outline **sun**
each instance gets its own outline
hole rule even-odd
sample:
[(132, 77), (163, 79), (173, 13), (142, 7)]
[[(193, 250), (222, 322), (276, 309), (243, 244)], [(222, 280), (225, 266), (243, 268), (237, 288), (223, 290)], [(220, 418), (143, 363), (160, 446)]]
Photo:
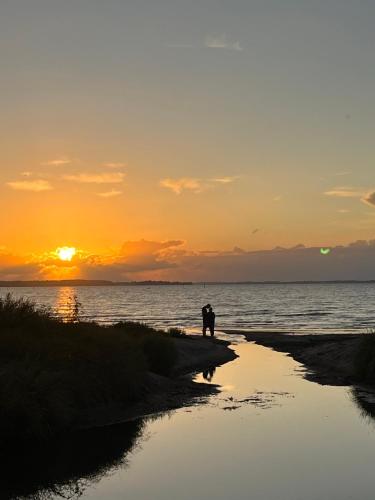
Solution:
[(76, 253), (76, 249), (77, 248), (64, 246), (65, 247), (60, 247), (56, 249), (56, 254), (59, 259), (63, 261), (71, 261), (74, 256)]

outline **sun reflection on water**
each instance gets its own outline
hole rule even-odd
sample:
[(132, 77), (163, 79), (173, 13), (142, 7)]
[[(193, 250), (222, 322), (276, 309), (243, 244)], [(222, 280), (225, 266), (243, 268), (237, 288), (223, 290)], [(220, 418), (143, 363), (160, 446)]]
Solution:
[(55, 303), (53, 308), (57, 316), (61, 318), (62, 320), (67, 322), (70, 321), (72, 314), (72, 298), (76, 295), (76, 290), (72, 287), (67, 286), (59, 288)]

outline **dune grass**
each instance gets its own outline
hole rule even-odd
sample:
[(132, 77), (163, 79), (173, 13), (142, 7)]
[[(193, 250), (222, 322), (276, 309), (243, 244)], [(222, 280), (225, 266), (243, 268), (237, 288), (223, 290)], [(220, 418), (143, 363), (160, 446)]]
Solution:
[(146, 389), (147, 372), (152, 372), (162, 375), (170, 375), (176, 360), (176, 350), (170, 334), (156, 330), (144, 324), (125, 322), (106, 327), (90, 322), (75, 320), (65, 322), (55, 317), (50, 310), (38, 307), (27, 299), (15, 299), (8, 294), (4, 299), (0, 299), (0, 441), (16, 438), (46, 438), (63, 430), (72, 428), (81, 413), (113, 405), (125, 406), (141, 399)]

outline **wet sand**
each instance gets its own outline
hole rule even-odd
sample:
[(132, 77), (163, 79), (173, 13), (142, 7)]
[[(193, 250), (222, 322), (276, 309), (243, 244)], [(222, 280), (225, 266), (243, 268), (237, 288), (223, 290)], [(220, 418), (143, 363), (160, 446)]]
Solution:
[(351, 385), (356, 383), (356, 378), (353, 363), (362, 334), (295, 335), (269, 332), (250, 332), (234, 330), (225, 330), (224, 333), (228, 334), (243, 335), (248, 342), (253, 342), (260, 345), (271, 348), (276, 351), (287, 353), (306, 367), (307, 371), (305, 375), (306, 378), (324, 385)]

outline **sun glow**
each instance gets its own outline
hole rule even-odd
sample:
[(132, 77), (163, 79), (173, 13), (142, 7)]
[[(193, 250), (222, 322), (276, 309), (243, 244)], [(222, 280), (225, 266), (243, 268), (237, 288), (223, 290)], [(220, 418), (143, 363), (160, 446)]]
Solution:
[(59, 259), (63, 261), (71, 261), (75, 254), (76, 254), (76, 249), (73, 247), (69, 247), (65, 246), (56, 249), (56, 254)]

